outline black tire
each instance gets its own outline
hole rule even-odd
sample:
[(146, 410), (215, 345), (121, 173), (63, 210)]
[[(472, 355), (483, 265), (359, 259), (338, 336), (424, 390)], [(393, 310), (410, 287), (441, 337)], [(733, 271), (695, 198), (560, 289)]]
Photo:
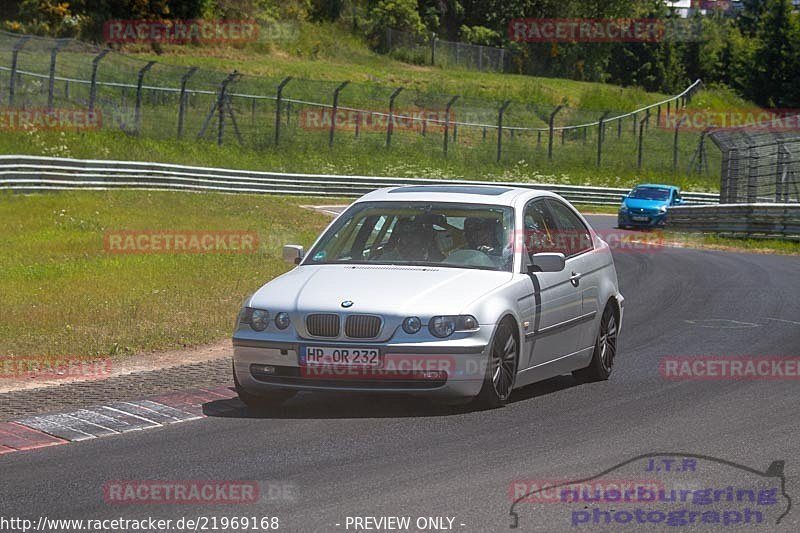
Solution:
[(519, 351), (519, 344), (512, 320), (504, 319), (499, 323), (492, 345), (482, 388), (475, 401), (479, 407), (492, 409), (504, 406), (507, 402), (512, 390), (516, 376)]
[(593, 355), (590, 364), (585, 368), (579, 370), (573, 371), (573, 375), (578, 381), (585, 383), (608, 380), (613, 370), (613, 366), (617, 348), (617, 318), (614, 310), (610, 304), (605, 309), (600, 324), (599, 330), (596, 339)]
[(287, 401), (296, 395), (296, 391), (277, 391), (266, 393), (255, 394), (247, 391), (241, 386), (234, 370), (233, 377), (236, 392), (238, 397), (247, 407), (255, 409), (262, 409), (274, 406), (278, 406)]

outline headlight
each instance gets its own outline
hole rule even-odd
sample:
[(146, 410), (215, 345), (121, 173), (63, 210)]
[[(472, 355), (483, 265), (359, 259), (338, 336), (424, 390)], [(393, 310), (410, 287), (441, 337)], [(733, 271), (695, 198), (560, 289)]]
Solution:
[(429, 323), (429, 329), (432, 334), (437, 337), (442, 338), (448, 337), (457, 331), (473, 331), (478, 329), (478, 321), (474, 316), (468, 315), (461, 315), (459, 316), (436, 316), (432, 317)]
[(659, 213), (664, 214), (662, 213), (666, 213), (668, 209), (667, 206), (661, 206), (659, 209)]
[(415, 334), (420, 330), (422, 325), (421, 320), (417, 317), (408, 317), (403, 320), (402, 327), (405, 332), (409, 334)]
[(623, 204), (619, 209), (619, 213), (622, 214), (627, 214), (628, 212), (628, 207)]
[(269, 312), (265, 310), (257, 309), (247, 307), (242, 310), (240, 323), (249, 325), (254, 331), (263, 331), (267, 328), (269, 319)]
[(290, 324), (290, 318), (288, 313), (284, 312), (278, 312), (275, 317), (275, 324), (278, 329), (283, 330), (287, 328)]

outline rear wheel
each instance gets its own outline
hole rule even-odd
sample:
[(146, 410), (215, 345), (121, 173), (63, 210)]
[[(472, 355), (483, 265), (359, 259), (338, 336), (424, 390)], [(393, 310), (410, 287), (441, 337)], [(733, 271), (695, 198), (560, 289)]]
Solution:
[(516, 376), (519, 348), (512, 321), (505, 318), (499, 325), (490, 351), (489, 362), (481, 391), (476, 400), (479, 406), (489, 408), (497, 408), (506, 404), (511, 393)]
[(589, 382), (607, 380), (610, 376), (612, 372), (617, 346), (617, 322), (615, 312), (610, 304), (605, 309), (601, 320), (600, 327), (596, 340), (592, 359), (589, 365), (585, 368), (573, 372), (573, 376), (579, 381), (586, 383)]
[(266, 393), (255, 394), (247, 391), (240, 385), (234, 369), (233, 377), (235, 388), (238, 397), (247, 407), (255, 409), (261, 409), (273, 406), (277, 406), (287, 401), (297, 394), (295, 391), (277, 391)]

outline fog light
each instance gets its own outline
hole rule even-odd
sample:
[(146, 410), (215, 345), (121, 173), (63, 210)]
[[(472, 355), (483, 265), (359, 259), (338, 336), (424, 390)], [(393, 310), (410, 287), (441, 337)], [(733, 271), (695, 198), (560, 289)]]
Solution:
[(265, 365), (253, 365), (252, 367), (253, 373), (263, 374), (267, 375), (271, 375), (275, 374), (276, 370), (275, 366)]

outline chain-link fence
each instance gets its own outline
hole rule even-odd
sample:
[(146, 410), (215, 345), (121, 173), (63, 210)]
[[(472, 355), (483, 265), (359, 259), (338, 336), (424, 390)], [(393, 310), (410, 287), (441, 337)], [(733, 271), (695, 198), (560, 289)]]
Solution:
[(720, 203), (741, 203), (770, 202), (785, 203), (800, 202), (800, 131), (756, 131), (741, 128), (712, 131), (708, 135), (721, 152), (721, 176)]
[(395, 58), (412, 63), (436, 65), (444, 68), (453, 67), (488, 72), (507, 72), (507, 53), (505, 49), (495, 47), (443, 40), (438, 38), (433, 34), (428, 38), (408, 32), (387, 28), (381, 46)]
[(623, 172), (633, 168), (687, 173), (697, 168), (685, 165), (697, 145), (699, 133), (673, 130), (664, 117), (684, 108), (701, 85), (699, 79), (679, 95), (631, 112), (595, 111), (514, 101), (499, 102), (480, 98), (419, 91), (406, 87), (391, 87), (374, 83), (344, 83), (291, 78), (251, 76), (147, 61), (72, 40), (58, 40), (0, 32), (0, 106), (12, 109), (87, 109), (102, 116), (102, 128), (155, 138), (197, 138), (220, 144), (234, 142), (253, 149), (335, 150), (366, 156), (388, 148), (409, 160), (451, 158), (475, 166), (491, 161), (517, 163), (523, 160), (544, 168), (600, 167)]

